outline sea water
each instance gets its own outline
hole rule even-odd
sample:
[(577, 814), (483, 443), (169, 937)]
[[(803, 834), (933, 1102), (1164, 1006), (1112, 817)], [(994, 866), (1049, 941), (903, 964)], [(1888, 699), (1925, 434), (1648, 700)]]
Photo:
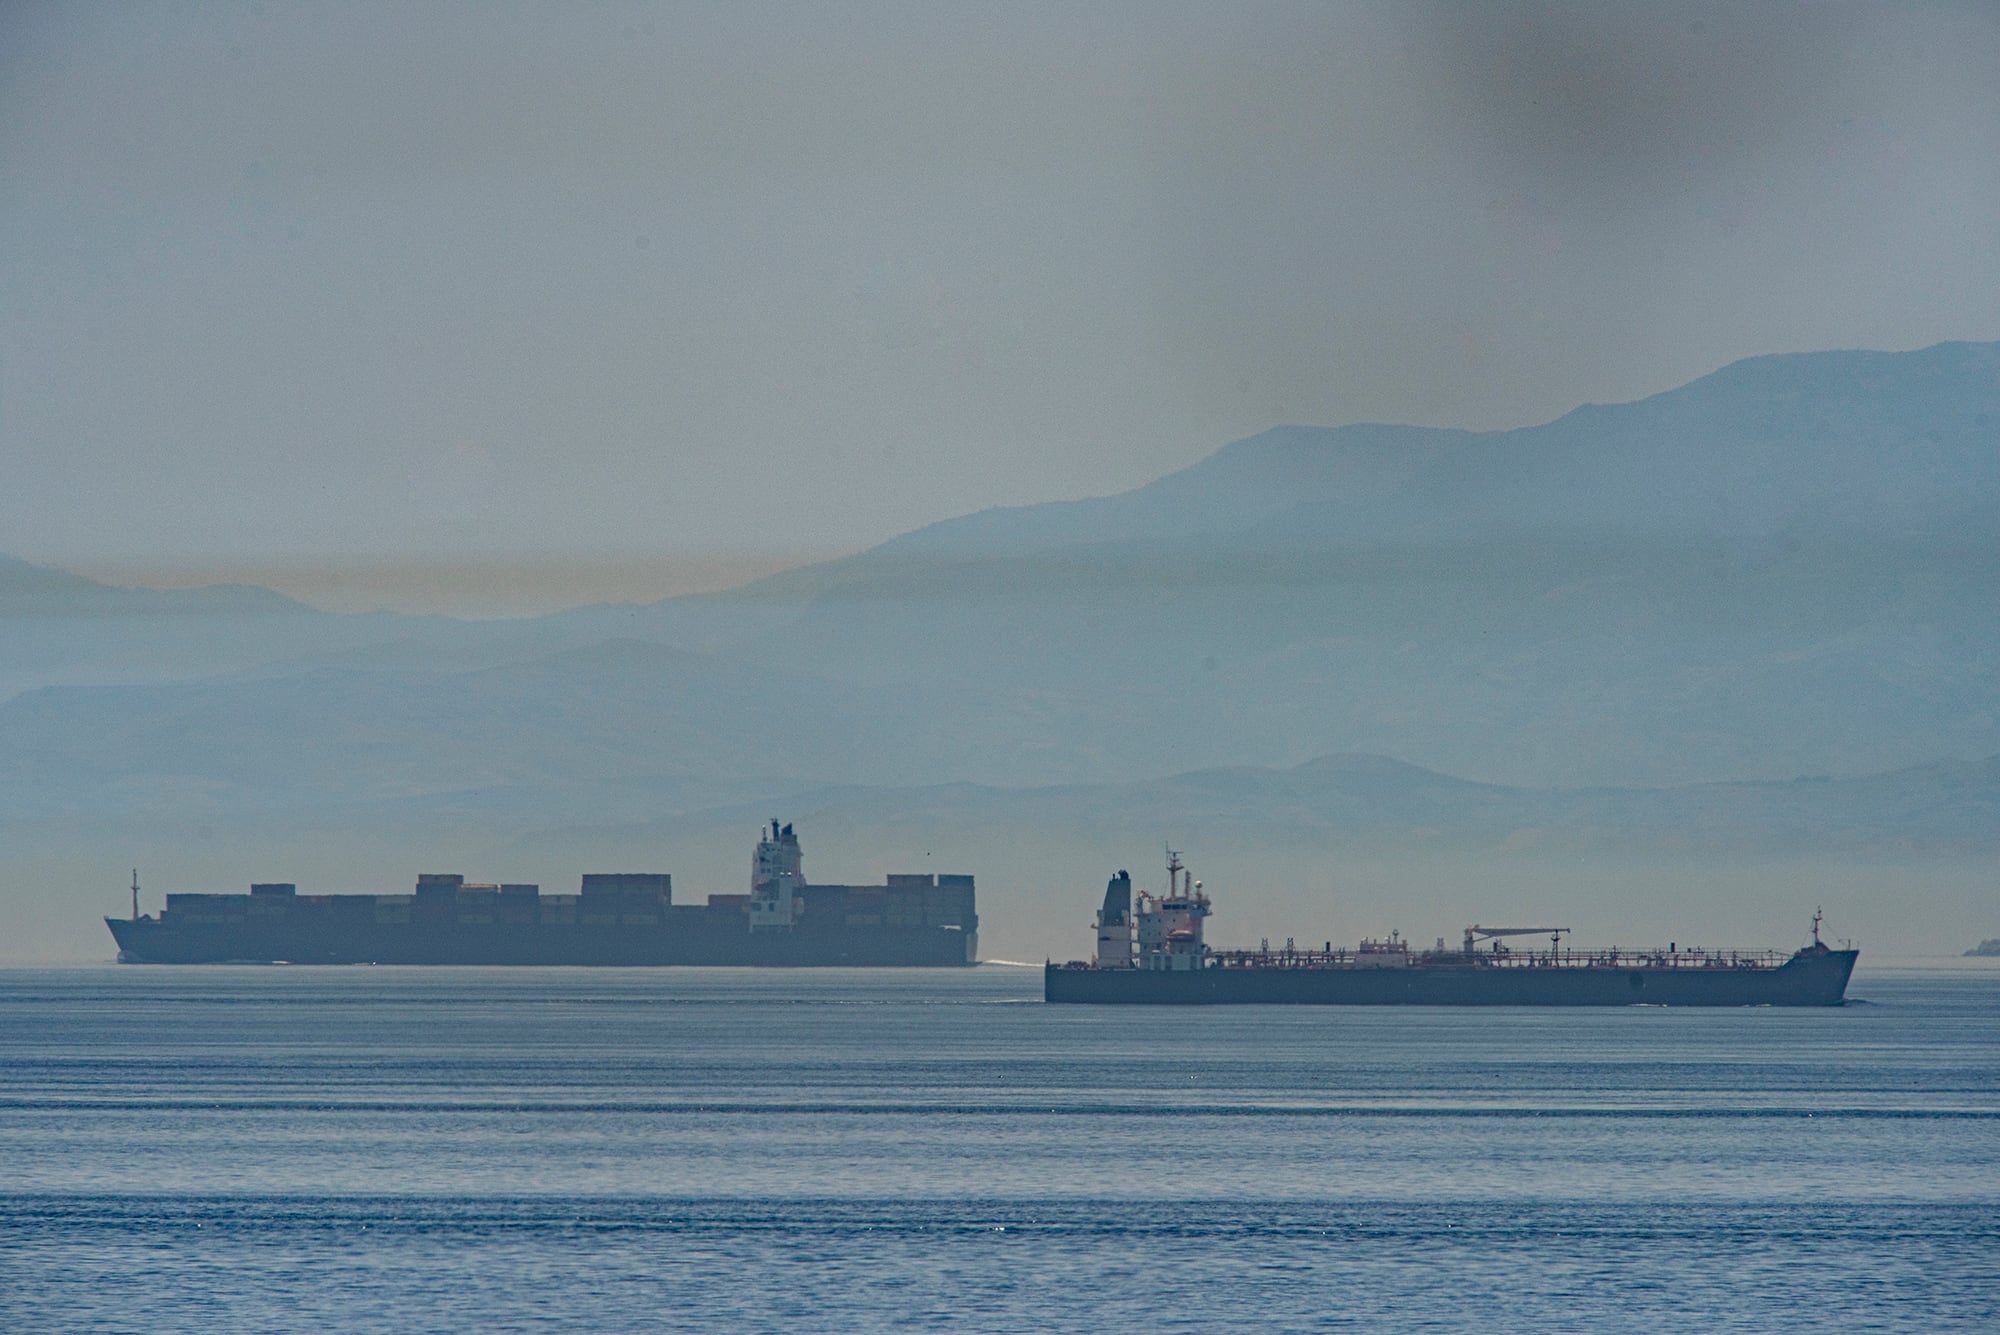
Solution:
[(1830, 1009), (1091, 1008), (1041, 1005), (1039, 969), (836, 971), (121, 967), (0, 972), (0, 1329), (11, 1331), (879, 1331), (1890, 1331), (2000, 1330), (2000, 970), (1965, 967), (1871, 968), (1865, 958), (1845, 1007)]

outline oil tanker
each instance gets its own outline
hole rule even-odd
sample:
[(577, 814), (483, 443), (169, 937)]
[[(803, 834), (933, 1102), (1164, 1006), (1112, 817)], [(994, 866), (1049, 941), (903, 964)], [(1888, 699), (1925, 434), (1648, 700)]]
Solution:
[[(1096, 920), (1097, 948), (1092, 960), (1045, 965), (1044, 998), (1050, 1003), (1545, 1006), (1828, 1006), (1841, 1004), (1859, 951), (1828, 946), (1820, 938), (1821, 914), (1812, 916), (1812, 942), (1794, 951), (1695, 948), (1674, 943), (1658, 948), (1573, 948), (1563, 927), (1468, 927), (1460, 947), (1416, 950), (1394, 933), (1382, 940), (1364, 940), (1355, 948), (1298, 948), (1289, 939), (1282, 949), (1215, 950), (1203, 943), (1203, 926), (1212, 908), (1205, 891), (1170, 850), (1166, 894), (1133, 894), (1131, 877), (1123, 870), (1111, 879)], [(1546, 936), (1547, 949), (1520, 949), (1507, 942)]]
[(536, 884), (474, 883), (459, 875), (421, 875), (412, 894), (299, 895), (294, 883), (253, 883), (248, 894), (169, 894), (158, 917), (140, 915), (135, 871), (131, 918), (107, 918), (122, 963), (245, 962), (516, 965), (965, 966), (978, 960), (974, 881), (970, 875), (889, 875), (883, 885), (811, 884), (803, 878), (801, 848), (792, 826), (774, 820), (762, 833), (754, 853), (749, 894), (710, 894), (702, 904), (674, 904), (671, 875), (663, 873), (585, 874), (578, 894), (542, 894)]

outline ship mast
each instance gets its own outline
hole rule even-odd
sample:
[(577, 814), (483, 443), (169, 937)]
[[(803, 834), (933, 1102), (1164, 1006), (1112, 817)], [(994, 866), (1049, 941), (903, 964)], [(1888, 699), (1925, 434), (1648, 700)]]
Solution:
[(137, 868), (134, 868), (132, 873), (131, 892), (131, 917), (134, 922), (138, 921), (140, 917), (139, 904), (139, 884)]

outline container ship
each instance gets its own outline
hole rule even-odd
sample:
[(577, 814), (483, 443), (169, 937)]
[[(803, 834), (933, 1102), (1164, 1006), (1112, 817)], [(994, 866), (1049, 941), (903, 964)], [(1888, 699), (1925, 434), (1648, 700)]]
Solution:
[[(1820, 938), (1821, 914), (1813, 914), (1811, 943), (1793, 951), (1692, 948), (1673, 943), (1661, 948), (1575, 948), (1565, 944), (1566, 927), (1467, 927), (1460, 947), (1416, 950), (1394, 933), (1384, 940), (1364, 940), (1355, 948), (1298, 948), (1289, 939), (1282, 949), (1218, 950), (1203, 944), (1203, 926), (1212, 909), (1205, 891), (1170, 850), (1166, 894), (1133, 894), (1131, 877), (1123, 870), (1111, 879), (1096, 920), (1097, 946), (1092, 960), (1045, 966), (1044, 997), (1050, 1003), (1542, 1006), (1828, 1006), (1841, 1004), (1859, 951), (1828, 946)], [(1508, 945), (1523, 938), (1548, 937), (1547, 949)]]
[(712, 894), (702, 904), (675, 905), (668, 873), (583, 874), (579, 894), (542, 894), (536, 884), (474, 883), (459, 875), (421, 875), (412, 894), (299, 895), (294, 883), (253, 883), (248, 894), (169, 894), (160, 916), (140, 916), (136, 871), (130, 919), (107, 918), (122, 963), (244, 962), (515, 965), (965, 966), (978, 960), (974, 883), (970, 875), (889, 875), (883, 885), (810, 884), (804, 879), (799, 841), (791, 825), (773, 821), (758, 839), (748, 894)]

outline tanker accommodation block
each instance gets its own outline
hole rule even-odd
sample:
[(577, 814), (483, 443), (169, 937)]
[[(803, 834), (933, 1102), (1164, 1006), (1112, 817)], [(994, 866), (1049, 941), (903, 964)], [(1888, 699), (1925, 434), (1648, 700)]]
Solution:
[(136, 873), (132, 918), (107, 920), (125, 963), (237, 962), (580, 965), (943, 966), (977, 962), (977, 922), (973, 877), (965, 875), (890, 875), (883, 885), (811, 884), (804, 879), (799, 844), (792, 827), (773, 820), (756, 845), (749, 894), (711, 894), (700, 904), (674, 904), (671, 877), (664, 873), (585, 873), (577, 894), (542, 894), (534, 884), (469, 882), (457, 874), (420, 874), (412, 894), (300, 895), (293, 883), (253, 883), (249, 894), (171, 894), (158, 918), (138, 913)]

